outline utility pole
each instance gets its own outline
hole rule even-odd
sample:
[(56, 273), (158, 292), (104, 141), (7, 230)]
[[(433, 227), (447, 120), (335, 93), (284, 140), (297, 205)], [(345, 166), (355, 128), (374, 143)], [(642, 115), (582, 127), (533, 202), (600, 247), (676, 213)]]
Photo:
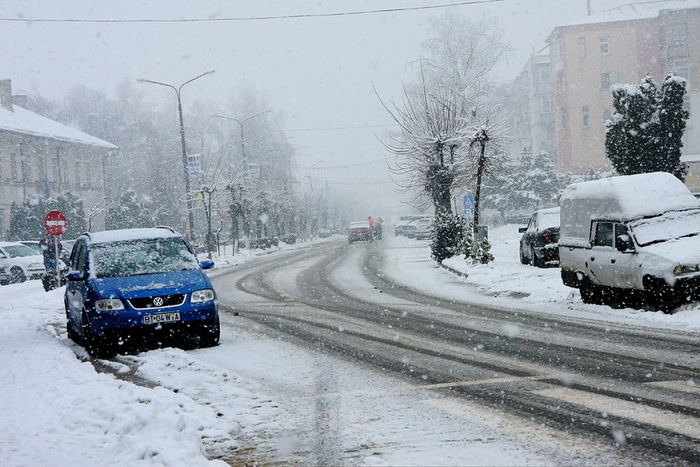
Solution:
[(204, 76), (214, 73), (215, 70), (209, 70), (199, 75), (184, 82), (177, 87), (173, 85), (156, 81), (141, 78), (136, 81), (140, 82), (144, 82), (168, 87), (174, 90), (176, 94), (180, 129), (181, 148), (182, 154), (182, 159), (185, 181), (186, 200), (188, 215), (188, 234), (190, 241), (194, 241), (194, 228), (193, 201), (190, 195), (191, 186), (190, 181), (190, 176), (188, 168), (188, 161), (182, 108), (181, 97), (181, 91), (184, 86)]

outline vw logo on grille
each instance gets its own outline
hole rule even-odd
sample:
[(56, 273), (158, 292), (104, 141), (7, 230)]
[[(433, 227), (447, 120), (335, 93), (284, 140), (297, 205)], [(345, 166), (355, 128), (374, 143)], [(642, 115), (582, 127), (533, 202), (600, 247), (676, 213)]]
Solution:
[(164, 301), (162, 297), (155, 297), (153, 300), (153, 305), (156, 307), (160, 307), (162, 306)]

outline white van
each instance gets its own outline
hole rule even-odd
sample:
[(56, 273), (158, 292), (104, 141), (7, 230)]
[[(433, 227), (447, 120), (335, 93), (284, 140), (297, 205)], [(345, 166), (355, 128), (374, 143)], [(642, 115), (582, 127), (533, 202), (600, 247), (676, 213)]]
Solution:
[(700, 297), (700, 204), (684, 184), (670, 173), (654, 173), (615, 177), (573, 184), (565, 189), (560, 199), (561, 215), (561, 237), (559, 243), (561, 275), (565, 285), (580, 289), (582, 300), (587, 303), (609, 303), (623, 296), (638, 296), (665, 311), (671, 310), (683, 302)]

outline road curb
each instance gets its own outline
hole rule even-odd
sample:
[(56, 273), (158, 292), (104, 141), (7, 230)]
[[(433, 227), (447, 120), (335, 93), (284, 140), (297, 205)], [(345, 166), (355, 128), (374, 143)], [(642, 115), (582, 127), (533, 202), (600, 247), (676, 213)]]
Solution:
[(439, 263), (439, 266), (444, 269), (451, 273), (463, 278), (469, 277), (467, 276), (469, 275), (465, 273), (457, 270), (451, 267), (441, 263)]

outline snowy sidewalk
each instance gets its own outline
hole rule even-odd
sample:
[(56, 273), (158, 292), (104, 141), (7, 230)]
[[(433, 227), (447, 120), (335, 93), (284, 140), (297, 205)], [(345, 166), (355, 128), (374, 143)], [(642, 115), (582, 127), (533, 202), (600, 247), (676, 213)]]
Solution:
[(520, 263), (518, 253), (520, 235), (517, 230), (520, 225), (507, 225), (490, 229), (489, 236), (495, 261), (486, 265), (468, 264), (463, 257), (454, 257), (444, 261), (445, 265), (467, 276), (459, 277), (438, 266), (430, 257), (429, 241), (419, 241), (401, 237), (387, 236), (384, 241), (384, 272), (398, 283), (441, 297), (494, 307), (525, 310), (641, 327), (673, 329), (700, 332), (700, 303), (692, 303), (679, 308), (672, 316), (658, 312), (630, 309), (613, 309), (607, 306), (583, 304), (577, 290), (564, 286), (561, 280), (559, 267), (537, 268)]

